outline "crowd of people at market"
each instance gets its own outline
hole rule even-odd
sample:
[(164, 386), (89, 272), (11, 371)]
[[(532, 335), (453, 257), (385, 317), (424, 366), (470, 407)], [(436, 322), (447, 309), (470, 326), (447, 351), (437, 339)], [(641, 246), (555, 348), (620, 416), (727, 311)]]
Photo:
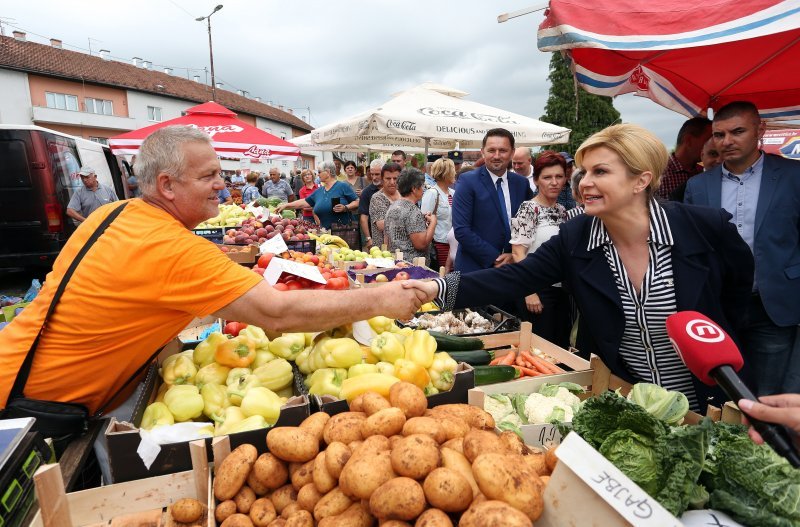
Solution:
[[(651, 382), (685, 393), (696, 410), (721, 401), (724, 395), (694, 378), (671, 347), (665, 326), (666, 316), (681, 310), (701, 311), (722, 326), (743, 348), (746, 379), (758, 395), (800, 392), (800, 356), (797, 335), (800, 318), (800, 163), (761, 152), (759, 142), (766, 125), (749, 102), (735, 102), (718, 109), (712, 121), (699, 117), (688, 120), (679, 132), (676, 150), (670, 155), (656, 135), (634, 124), (615, 124), (590, 136), (574, 154), (516, 148), (514, 136), (502, 127), (487, 131), (477, 163), (465, 167), (460, 150), (434, 156), (420, 169), (399, 149), (386, 161), (372, 160), (362, 176), (355, 162), (327, 162), (284, 179), (275, 167), (262, 182), (255, 172), (230, 178), (245, 200), (277, 196), (284, 202), (278, 209), (299, 209), (307, 220), (344, 237), (352, 247), (382, 245), (455, 272), (430, 282), (410, 281), (352, 291), (275, 291), (259, 276), (234, 262), (188, 229), (213, 216), (228, 189), (208, 135), (186, 127), (169, 127), (153, 133), (143, 144), (135, 166), (142, 198), (131, 200), (79, 265), (55, 312), (47, 312), (58, 285), (99, 224), (120, 206), (111, 203), (90, 214), (65, 246), (38, 298), (0, 334), (0, 402), (23, 393), (12, 389), (29, 349), (37, 351), (24, 387), (25, 397), (85, 404), (91, 413), (106, 407), (146, 358), (180, 331), (194, 317), (212, 314), (278, 331), (317, 331), (376, 315), (407, 319), (425, 302), (435, 300), (443, 309), (494, 304), (533, 322), (535, 333), (563, 347), (573, 344), (583, 353), (599, 355), (615, 374), (631, 382)], [(796, 395), (765, 400), (772, 406), (799, 406)], [(779, 418), (799, 431), (800, 421), (796, 411)]]

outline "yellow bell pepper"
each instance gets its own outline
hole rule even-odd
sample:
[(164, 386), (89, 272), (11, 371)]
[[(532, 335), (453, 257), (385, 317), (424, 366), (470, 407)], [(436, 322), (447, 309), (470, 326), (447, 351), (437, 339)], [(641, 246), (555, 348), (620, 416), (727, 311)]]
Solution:
[(194, 384), (201, 389), (206, 384), (219, 384), (224, 385), (231, 370), (232, 369), (214, 362), (199, 369), (195, 377)]
[(193, 360), (198, 367), (202, 367), (214, 362), (214, 360), (216, 349), (220, 344), (228, 340), (227, 336), (220, 332), (212, 332), (208, 337), (197, 345), (193, 354)]
[(404, 358), (414, 362), (426, 369), (430, 368), (433, 362), (437, 346), (435, 339), (425, 330), (416, 330), (404, 341), (405, 354)]
[(172, 414), (176, 422), (184, 422), (198, 417), (202, 414), (204, 406), (203, 398), (195, 385), (174, 385), (164, 394), (164, 403)]
[(295, 363), (300, 371), (302, 373), (306, 375), (312, 372), (310, 368), (309, 360), (313, 347), (311, 346), (306, 346), (303, 351), (299, 353), (295, 359)]
[(362, 363), (351, 366), (348, 370), (348, 378), (350, 378), (361, 375), (369, 373), (379, 373), (377, 366), (373, 364)]
[(282, 400), (283, 404), (286, 404), (284, 399), (288, 399), (294, 396), (294, 387), (290, 385), (275, 392)]
[(249, 368), (234, 368), (230, 370), (225, 382), (226, 387), (232, 385), (230, 384), (238, 383), (241, 378), (246, 376), (252, 374), (252, 370)]
[(399, 379), (413, 384), (422, 389), (431, 382), (430, 376), (425, 368), (419, 364), (411, 360), (405, 359), (399, 359), (394, 363), (395, 371), (395, 376)]
[(240, 405), (244, 397), (249, 389), (260, 386), (260, 380), (254, 375), (250, 374), (245, 376), (240, 377), (238, 381), (227, 386), (227, 394), (231, 404), (238, 406)]
[(344, 380), (340, 391), (340, 398), (345, 399), (349, 402), (356, 398), (357, 396), (369, 391), (375, 392), (387, 398), (392, 385), (400, 381), (398, 378), (389, 375), (378, 373), (369, 373), (352, 378)]
[(270, 362), (276, 358), (274, 354), (271, 353), (268, 348), (264, 349), (256, 349), (256, 356), (251, 366), (254, 369), (262, 366)]
[(305, 335), (302, 333), (286, 333), (270, 342), (269, 347), (270, 352), (279, 357), (289, 360), (293, 360), (305, 349)]
[(165, 394), (171, 387), (171, 385), (164, 383), (162, 383), (159, 387), (155, 401), (156, 402), (163, 402), (163, 399)]
[(362, 353), (363, 358), (365, 363), (371, 364), (375, 364), (380, 361), (373, 353), (371, 349), (371, 346), (361, 345)]
[(333, 338), (326, 341), (321, 348), (322, 357), (327, 367), (334, 368), (348, 368), (362, 361), (362, 354), (360, 346), (355, 340), (348, 338)]
[(236, 337), (220, 344), (215, 351), (215, 359), (217, 363), (232, 368), (247, 367), (251, 365), (256, 358), (255, 344), (251, 339), (244, 337)]
[(341, 326), (337, 327), (330, 330), (328, 332), (332, 338), (344, 338), (352, 336), (352, 324), (348, 324)]
[(217, 422), (221, 422), (224, 418), (223, 416), (224, 410), (230, 406), (230, 402), (227, 393), (226, 387), (220, 384), (206, 384), (201, 388), (200, 393), (204, 402), (203, 414), (207, 417)]
[(381, 361), (376, 364), (376, 366), (378, 373), (382, 373), (394, 376), (395, 368), (393, 364), (385, 361)]
[(273, 391), (277, 391), (290, 385), (293, 380), (293, 372), (291, 364), (284, 359), (277, 359), (264, 366), (253, 370), (253, 374), (260, 380), (260, 385)]
[(398, 328), (400, 327), (395, 326), (396, 329), (392, 329), (391, 333), (392, 332), (397, 338), (401, 343), (404, 343), (406, 339), (412, 335), (414, 331), (412, 328), (408, 327)]
[(239, 332), (238, 336), (248, 338), (253, 341), (255, 347), (257, 352), (261, 350), (269, 350), (269, 339), (263, 329), (259, 327), (251, 325), (249, 325)]
[(394, 333), (388, 332), (383, 332), (372, 339), (370, 347), (373, 355), (379, 359), (379, 361), (394, 363), (397, 359), (404, 358), (405, 354), (405, 350), (402, 343), (398, 339)]
[[(223, 435), (227, 435), (261, 429), (269, 427), (270, 425), (264, 418), (263, 416), (257, 415), (253, 415), (237, 422), (226, 429)], [(215, 435), (220, 435), (219, 433), (215, 433)]]
[(324, 368), (316, 371), (306, 380), (307, 385), (309, 388), (309, 394), (314, 395), (332, 395), (338, 397), (340, 392), (343, 381), (347, 378), (347, 370), (340, 368)]
[(262, 386), (258, 387), (253, 387), (249, 389), (242, 400), (240, 407), (246, 417), (250, 417), (256, 415), (262, 416), (269, 424), (273, 424), (278, 420), (282, 403), (279, 396), (272, 391)]
[[(188, 356), (178, 354), (173, 360), (165, 361), (165, 365), (161, 367), (161, 375), (165, 383), (173, 385), (194, 384), (195, 378), (198, 371), (196, 366)], [(172, 359), (172, 357), (167, 358)]]
[(215, 436), (223, 435), (227, 435), (231, 429), (240, 422), (244, 420), (245, 416), (240, 408), (236, 406), (231, 406), (226, 408), (222, 417), (222, 421), (217, 423), (215, 426)]
[(174, 418), (166, 405), (162, 402), (154, 402), (147, 406), (143, 415), (140, 426), (141, 429), (149, 430), (159, 426), (164, 426), (174, 424)]
[(454, 383), (455, 379), (455, 374), (459, 364), (446, 352), (439, 352), (434, 355), (434, 359), (432, 364), (428, 371), (433, 386), (439, 391), (445, 391), (450, 390)]
[(367, 321), (371, 328), (378, 334), (382, 333), (386, 331), (390, 331), (394, 327), (398, 327), (394, 324), (394, 320), (386, 317), (381, 316), (377, 316), (372, 318)]

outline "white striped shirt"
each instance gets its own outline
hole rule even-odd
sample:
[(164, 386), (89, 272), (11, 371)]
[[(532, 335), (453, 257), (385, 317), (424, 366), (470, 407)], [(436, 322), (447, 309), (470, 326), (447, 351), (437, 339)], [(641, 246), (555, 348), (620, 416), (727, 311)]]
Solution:
[(665, 323), (667, 317), (677, 311), (671, 255), (673, 239), (666, 214), (654, 199), (650, 201), (650, 234), (648, 239), (649, 261), (639, 294), (635, 289), (612, 241), (603, 223), (596, 217), (592, 220), (588, 250), (602, 247), (609, 266), (614, 276), (624, 312), (625, 326), (619, 350), (620, 357), (630, 373), (635, 379), (660, 385), (670, 390), (680, 391), (686, 395), (692, 409), (700, 410), (691, 374), (673, 348), (667, 335)]

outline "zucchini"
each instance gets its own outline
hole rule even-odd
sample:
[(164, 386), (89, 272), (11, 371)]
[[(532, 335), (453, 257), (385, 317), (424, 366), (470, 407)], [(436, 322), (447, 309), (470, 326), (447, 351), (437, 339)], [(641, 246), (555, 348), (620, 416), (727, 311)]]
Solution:
[(449, 354), (452, 358), (458, 362), (464, 362), (474, 366), (479, 365), (487, 365), (496, 357), (493, 351), (480, 350), (466, 351), (460, 351), (438, 350), (436, 351), (443, 351)]
[(484, 350), (484, 344), (482, 340), (472, 337), (455, 336), (433, 331), (429, 331), (429, 333), (436, 341), (438, 350), (457, 351), (461, 351)]
[(493, 366), (478, 366), (474, 367), (474, 377), (476, 386), (505, 382), (516, 379), (519, 375), (519, 371), (515, 368), (511, 366), (501, 365), (497, 365)]

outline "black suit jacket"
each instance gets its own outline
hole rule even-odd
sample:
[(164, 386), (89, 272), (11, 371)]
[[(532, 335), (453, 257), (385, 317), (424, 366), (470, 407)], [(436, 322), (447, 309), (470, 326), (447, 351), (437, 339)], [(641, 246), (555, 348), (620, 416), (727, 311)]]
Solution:
[[(587, 251), (592, 216), (580, 215), (560, 226), (559, 233), (519, 263), (460, 276), (454, 307), (478, 306), (505, 302), (524, 297), (560, 280), (572, 292), (581, 314), (581, 327), (587, 333), (582, 339), (583, 351), (598, 354), (614, 374), (635, 383), (618, 353), (625, 325), (622, 304), (613, 275), (601, 247)], [(669, 202), (661, 204), (666, 213), (673, 236), (672, 259), (677, 309), (701, 312), (719, 324), (735, 339), (752, 289), (753, 259), (748, 247), (728, 220), (731, 216), (724, 211)], [(719, 405), (724, 399), (720, 390), (711, 389), (694, 379), (699, 402), (708, 401)]]

